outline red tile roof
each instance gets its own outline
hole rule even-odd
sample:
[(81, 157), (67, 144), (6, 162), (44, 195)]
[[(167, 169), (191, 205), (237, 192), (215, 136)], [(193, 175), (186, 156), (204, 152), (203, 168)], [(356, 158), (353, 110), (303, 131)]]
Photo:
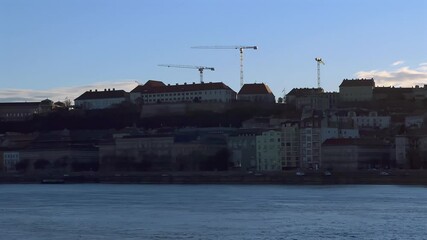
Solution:
[(154, 84), (152, 82), (148, 81), (146, 84), (137, 86), (137, 87), (130, 92), (152, 93), (178, 92), (200, 91), (211, 90), (222, 90), (222, 89), (234, 91), (229, 87), (222, 82), (208, 83), (198, 83), (174, 85), (166, 85), (162, 82), (158, 82)]
[(366, 86), (375, 87), (375, 83), (373, 78), (371, 79), (354, 79), (348, 80), (350, 79), (344, 79), (340, 85), (339, 87), (353, 87)]
[(238, 94), (240, 95), (245, 94), (272, 94), (272, 92), (268, 86), (266, 84), (262, 83), (256, 83), (252, 84), (244, 84), (242, 88), (240, 90)]
[(167, 86), (161, 81), (153, 80), (149, 80), (143, 85), (139, 85), (132, 90), (131, 92), (143, 92), (148, 89), (155, 87), (162, 87)]
[(121, 98), (126, 97), (127, 93), (123, 90), (108, 90), (100, 91), (94, 90), (96, 91), (89, 90), (91, 91), (87, 91), (81, 95), (77, 98), (74, 100), (82, 100), (97, 99), (116, 98)]

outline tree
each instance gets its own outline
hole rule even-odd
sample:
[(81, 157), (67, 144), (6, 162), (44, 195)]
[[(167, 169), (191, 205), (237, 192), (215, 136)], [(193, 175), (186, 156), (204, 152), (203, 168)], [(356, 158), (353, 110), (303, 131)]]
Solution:
[(38, 160), (34, 162), (34, 169), (36, 169), (41, 170), (46, 168), (50, 163), (50, 162), (44, 159), (38, 159)]
[(65, 106), (68, 110), (69, 107), (71, 107), (71, 101), (67, 96), (64, 101)]
[(20, 161), (15, 164), (15, 167), (17, 171), (21, 171), (25, 172), (27, 169), (29, 165), (29, 161), (28, 159), (24, 159)]

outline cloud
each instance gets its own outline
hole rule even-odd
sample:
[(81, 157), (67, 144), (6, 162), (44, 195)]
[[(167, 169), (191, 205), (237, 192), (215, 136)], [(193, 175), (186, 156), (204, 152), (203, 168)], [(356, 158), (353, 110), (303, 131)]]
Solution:
[(398, 61), (397, 61), (393, 63), (392, 62), (392, 66), (396, 66), (401, 65), (405, 62), (401, 60), (400, 60)]
[(0, 89), (0, 102), (21, 102), (40, 101), (46, 99), (50, 99), (53, 101), (63, 101), (67, 98), (73, 101), (76, 98), (85, 92), (85, 91), (98, 89), (101, 90), (108, 89), (112, 89), (130, 91), (137, 86), (137, 82), (134, 80), (123, 80), (125, 81), (109, 82), (99, 82), (81, 86), (48, 89), (44, 90), (22, 89)]
[(416, 85), (422, 85), (427, 84), (427, 64), (423, 63), (416, 68), (403, 67), (393, 70), (381, 70), (361, 71), (356, 73), (357, 78), (374, 78), (377, 86), (393, 86), (408, 87), (412, 87)]

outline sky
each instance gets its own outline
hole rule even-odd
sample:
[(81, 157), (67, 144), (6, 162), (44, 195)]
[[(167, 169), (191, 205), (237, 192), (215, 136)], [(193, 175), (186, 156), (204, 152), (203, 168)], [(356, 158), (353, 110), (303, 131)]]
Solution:
[(36, 101), (48, 98), (54, 101), (73, 100), (87, 90), (113, 88), (129, 91), (151, 79), (173, 84), (199, 81), (199, 72), (195, 69), (162, 67), (158, 64), (172, 64), (214, 67), (215, 71), (204, 71), (204, 82), (223, 82), (237, 92), (240, 88), (240, 66), (239, 51), (234, 49), (195, 49), (194, 46), (258, 46), (257, 50), (249, 49), (244, 52), (244, 83), (266, 83), (278, 98), (294, 88), (317, 87), (317, 72), (316, 57), (321, 57), (325, 63), (321, 68), (321, 87), (328, 91), (338, 91), (341, 80), (356, 78), (374, 78), (377, 86), (409, 87), (427, 84), (427, 1), (419, 0), (197, 0), (0, 0), (0, 102), (15, 101)]

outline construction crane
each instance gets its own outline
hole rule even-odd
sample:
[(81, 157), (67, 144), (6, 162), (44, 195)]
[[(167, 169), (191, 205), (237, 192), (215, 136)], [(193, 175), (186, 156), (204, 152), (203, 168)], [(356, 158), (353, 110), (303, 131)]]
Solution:
[(325, 64), (322, 59), (323, 58), (316, 57), (315, 60), (317, 63), (317, 87), (319, 88), (321, 87), (320, 78), (320, 64), (324, 65)]
[(203, 83), (203, 72), (205, 69), (213, 71), (216, 70), (212, 67), (201, 66), (183, 65), (165, 64), (160, 64), (157, 66), (167, 67), (184, 68), (197, 69), (199, 71), (200, 75), (200, 83)]
[(251, 49), (256, 50), (259, 48), (256, 46), (196, 46), (191, 48), (204, 49), (238, 49), (240, 53), (240, 87), (242, 87), (244, 83), (243, 76), (243, 53), (245, 49)]

